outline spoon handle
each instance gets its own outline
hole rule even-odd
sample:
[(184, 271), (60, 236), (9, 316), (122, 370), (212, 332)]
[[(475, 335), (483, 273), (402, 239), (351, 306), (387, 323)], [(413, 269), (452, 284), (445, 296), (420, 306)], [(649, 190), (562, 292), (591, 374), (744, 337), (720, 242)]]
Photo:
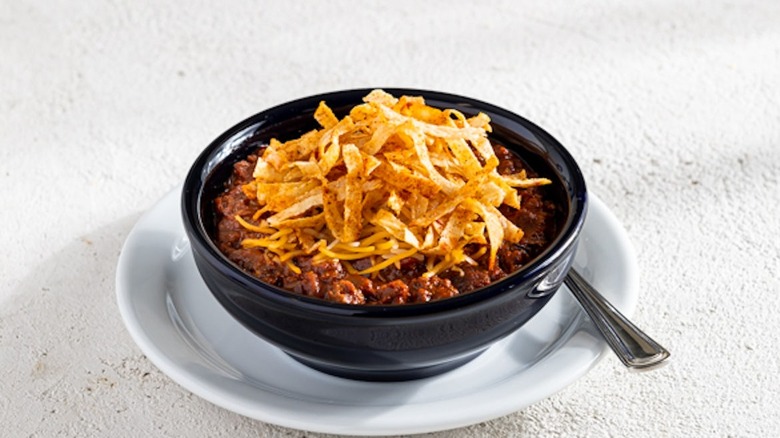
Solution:
[(650, 370), (667, 363), (670, 353), (638, 328), (623, 315), (578, 273), (572, 268), (564, 280), (565, 284), (575, 297), (593, 321), (613, 351), (628, 368), (634, 370)]

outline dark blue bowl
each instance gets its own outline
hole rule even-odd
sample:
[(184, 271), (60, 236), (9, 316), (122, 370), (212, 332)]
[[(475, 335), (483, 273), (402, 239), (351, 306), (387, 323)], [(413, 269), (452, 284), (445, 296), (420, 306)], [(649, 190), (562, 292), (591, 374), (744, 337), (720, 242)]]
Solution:
[(182, 197), (182, 215), (198, 270), (212, 293), (228, 312), (250, 330), (303, 363), (327, 373), (349, 378), (372, 380), (404, 380), (426, 377), (450, 370), (471, 360), (494, 343), (515, 331), (535, 315), (549, 300), (559, 287), (571, 264), (586, 214), (586, 186), (576, 162), (560, 143), (540, 128), (519, 116), (493, 105), (465, 97), (423, 90), (385, 89), (393, 95), (422, 95), (431, 106), (457, 109), (468, 116), (484, 111), (492, 120), (491, 140), (517, 152), (539, 173), (551, 178), (560, 191), (560, 202), (564, 203), (565, 218), (558, 236), (548, 248), (522, 269), (497, 282), (467, 294), (429, 303), (388, 306), (355, 306), (333, 303), (292, 293), (260, 281), (243, 271), (220, 252), (212, 240), (216, 224), (212, 201), (222, 191), (235, 163), (272, 138), (291, 139), (317, 127), (312, 115), (320, 101), (325, 100), (338, 116), (345, 114), (372, 90), (359, 89), (324, 94), (296, 100), (261, 112), (239, 123), (214, 140), (195, 161), (184, 182)]

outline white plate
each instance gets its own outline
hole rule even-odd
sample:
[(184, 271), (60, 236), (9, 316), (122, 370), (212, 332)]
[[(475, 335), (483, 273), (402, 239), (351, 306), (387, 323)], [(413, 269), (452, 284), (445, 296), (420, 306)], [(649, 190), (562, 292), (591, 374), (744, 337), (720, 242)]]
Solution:
[[(606, 345), (564, 286), (531, 321), (466, 365), (443, 375), (415, 381), (390, 383), (354, 381), (330, 376), (307, 368), (244, 329), (213, 298), (197, 272), (179, 214), (180, 188), (173, 190), (138, 221), (124, 245), (117, 267), (117, 295), (120, 312), (132, 337), (149, 359), (162, 371), (191, 392), (223, 408), (262, 421), (293, 428), (326, 433), (372, 435), (423, 433), (465, 426), (509, 414), (554, 394), (586, 373), (606, 352)], [(621, 310), (630, 315), (637, 301), (636, 258), (622, 226), (600, 200), (591, 195), (589, 212), (574, 266)]]

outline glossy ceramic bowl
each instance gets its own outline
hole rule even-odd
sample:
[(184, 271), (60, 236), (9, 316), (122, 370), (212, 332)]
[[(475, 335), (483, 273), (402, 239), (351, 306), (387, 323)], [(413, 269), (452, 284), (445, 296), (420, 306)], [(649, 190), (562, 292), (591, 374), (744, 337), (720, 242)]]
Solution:
[(538, 172), (550, 178), (559, 189), (565, 215), (560, 233), (549, 248), (520, 270), (499, 281), (467, 294), (429, 303), (388, 306), (357, 306), (333, 303), (292, 293), (265, 283), (246, 273), (222, 254), (212, 240), (216, 227), (213, 200), (223, 190), (235, 163), (272, 138), (283, 140), (294, 138), (318, 126), (312, 116), (319, 102), (324, 99), (340, 118), (372, 90), (360, 89), (313, 96), (283, 104), (259, 113), (230, 128), (207, 147), (191, 167), (183, 186), (182, 215), (198, 270), (212, 293), (228, 312), (250, 330), (304, 364), (328, 373), (348, 378), (372, 380), (402, 380), (426, 377), (450, 370), (471, 360), (494, 343), (515, 331), (536, 314), (556, 292), (571, 264), (586, 214), (586, 186), (577, 164), (561, 144), (537, 126), (519, 116), (490, 104), (461, 96), (421, 90), (384, 89), (394, 95), (422, 95), (430, 106), (457, 109), (468, 116), (484, 111), (492, 120), (491, 140), (517, 152)]

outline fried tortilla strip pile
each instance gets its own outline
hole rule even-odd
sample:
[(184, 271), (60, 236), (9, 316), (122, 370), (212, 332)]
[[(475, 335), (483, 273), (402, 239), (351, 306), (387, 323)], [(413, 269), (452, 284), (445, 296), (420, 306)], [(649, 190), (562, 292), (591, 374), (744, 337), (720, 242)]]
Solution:
[[(488, 139), (491, 130), (489, 117), (482, 113), (468, 118), (455, 109), (439, 109), (426, 105), (422, 97), (403, 96), (396, 98), (381, 90), (374, 90), (340, 120), (323, 101), (313, 116), (322, 127), (285, 142), (272, 139), (256, 164), (253, 181), (243, 187), (243, 192), (261, 206), (252, 218), (235, 217), (240, 224), (260, 236), (241, 242), (245, 248), (261, 247), (274, 254), (293, 271), (301, 273), (293, 258), (304, 255), (313, 256), (315, 262), (338, 258), (352, 273), (365, 275), (374, 273), (410, 257), (423, 261), (429, 277), (464, 262), (475, 265), (486, 254), (488, 269), (495, 268), (498, 249), (505, 242), (519, 242), (524, 233), (497, 209), (503, 204), (520, 209), (520, 201), (516, 188), (549, 184), (550, 180), (543, 178), (527, 178), (525, 172), (501, 176), (497, 171), (499, 162)], [(358, 271), (350, 263), (363, 259), (371, 260), (370, 267)]]

